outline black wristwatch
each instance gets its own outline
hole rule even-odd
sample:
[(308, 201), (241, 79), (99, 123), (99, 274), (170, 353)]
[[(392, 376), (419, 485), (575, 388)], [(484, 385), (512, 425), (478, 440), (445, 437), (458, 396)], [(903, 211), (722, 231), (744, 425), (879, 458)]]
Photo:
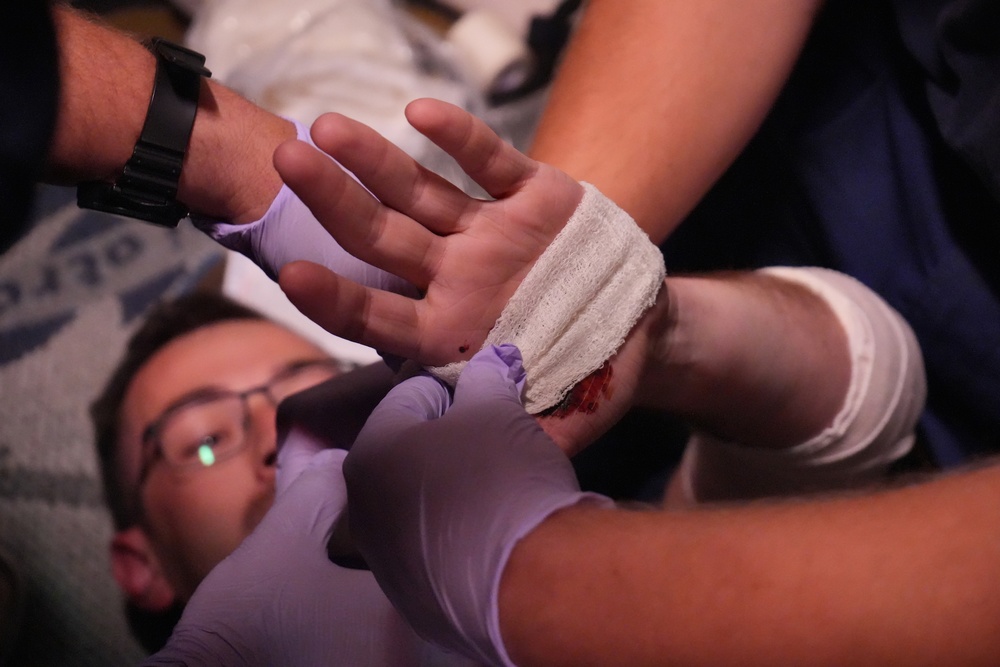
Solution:
[(131, 157), (115, 182), (93, 181), (79, 184), (77, 191), (78, 206), (126, 216), (173, 228), (189, 213), (176, 199), (179, 180), (197, 109), (202, 77), (210, 77), (211, 73), (204, 67), (205, 57), (201, 54), (160, 38), (154, 38), (148, 46), (157, 58), (155, 81), (142, 131)]

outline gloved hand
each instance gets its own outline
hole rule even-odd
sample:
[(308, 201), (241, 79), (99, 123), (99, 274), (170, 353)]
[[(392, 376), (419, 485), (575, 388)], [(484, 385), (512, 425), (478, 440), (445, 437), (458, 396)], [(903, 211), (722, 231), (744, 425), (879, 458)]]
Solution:
[[(395, 373), (382, 363), (373, 363), (340, 374), (322, 383), (285, 398), (278, 407), (275, 422), (282, 466), (277, 471), (277, 482), (279, 489), (294, 477), (289, 471), (294, 464), (291, 458), (301, 456), (307, 461), (320, 449), (332, 448), (349, 449), (372, 411), (395, 384)], [(304, 443), (311, 438), (317, 439), (318, 449), (307, 449)]]
[(500, 635), (497, 599), (501, 575), (513, 546), (554, 511), (588, 499), (610, 504), (610, 499), (581, 492), (569, 461), (521, 406), (520, 396), (525, 376), (516, 346), (490, 346), (475, 355), (459, 377), (452, 402), (448, 388), (430, 376), (416, 376), (396, 386), (373, 412), (347, 457), (344, 470), (349, 492), (352, 535), (383, 590), (422, 637), (493, 666), (511, 664)]
[(273, 507), (241, 546), (211, 571), (196, 591), (166, 646), (143, 665), (323, 665), (377, 665), (385, 667), (468, 664), (456, 656), (449, 656), (419, 639), (392, 607), (368, 571), (338, 567), (327, 558), (326, 545), (334, 525), (345, 509), (346, 495), (341, 469), (345, 450), (325, 449), (310, 457), (301, 456), (313, 445), (309, 438), (297, 443), (293, 432), (278, 458), (283, 480)]
[[(343, 249), (318, 221), (309, 209), (287, 185), (283, 185), (265, 215), (257, 221), (239, 225), (192, 215), (193, 225), (225, 247), (240, 253), (252, 260), (275, 281), (282, 267), (293, 261), (304, 260), (319, 264), (336, 273), (367, 287), (413, 296), (417, 294), (416, 289), (402, 278), (372, 266), (358, 259)], [(296, 121), (291, 121), (296, 125), (297, 139), (314, 146), (308, 128)]]

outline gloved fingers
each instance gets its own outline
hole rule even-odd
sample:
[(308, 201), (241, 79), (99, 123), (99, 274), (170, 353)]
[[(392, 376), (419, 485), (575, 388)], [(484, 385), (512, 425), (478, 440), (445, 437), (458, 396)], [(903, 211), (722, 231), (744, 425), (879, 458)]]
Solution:
[(498, 198), (509, 195), (528, 179), (538, 168), (538, 164), (498, 137), (486, 123), (457, 106), (438, 100), (426, 98), (410, 102), (405, 111), (409, 123), (454, 158), (465, 172), (492, 196)]
[(289, 141), (280, 145), (274, 152), (274, 166), (287, 184), (307, 206), (318, 221), (345, 250), (364, 262), (389, 271), (411, 283), (421, 290), (426, 289), (429, 279), (428, 258), (437, 255), (441, 239), (422, 224), (395, 210), (384, 205), (325, 154), (301, 141)]
[(294, 262), (285, 266), (279, 275), (279, 284), (290, 301), (304, 314), (332, 334), (375, 348), (384, 353), (402, 357), (419, 359), (423, 356), (419, 346), (421, 340), (418, 301), (399, 295), (365, 287), (347, 279), (321, 266), (308, 262)]
[(522, 394), (526, 378), (526, 374), (519, 349), (511, 344), (486, 346), (470, 359), (457, 380), (455, 391), (455, 408), (463, 407), (470, 404), (494, 401), (507, 401), (522, 406)]
[(376, 362), (339, 374), (326, 381), (287, 397), (278, 406), (276, 422), (279, 451), (287, 434), (294, 428), (307, 432), (323, 442), (324, 447), (349, 448), (373, 409), (396, 383), (394, 371), (381, 362)]
[[(405, 480), (407, 484), (415, 479), (411, 466), (414, 450), (426, 451), (434, 442), (415, 432), (422, 426), (431, 424), (446, 412), (450, 404), (450, 391), (444, 383), (428, 375), (418, 375), (402, 382), (392, 389), (373, 411), (348, 455), (344, 468), (345, 479), (352, 496), (367, 499), (377, 487), (380, 500), (374, 506), (369, 505), (368, 510), (391, 511), (393, 494), (405, 487), (389, 480)], [(359, 525), (355, 527), (352, 522), (352, 532), (364, 533), (378, 526)], [(371, 513), (363, 512), (358, 516), (367, 516)]]
[(423, 167), (410, 156), (368, 126), (340, 114), (330, 113), (319, 117), (312, 126), (312, 138), (315, 144), (344, 165), (388, 207), (406, 214), (438, 234), (446, 234), (461, 230), (463, 213), (476, 201), (445, 179)]
[(300, 473), (276, 498), (275, 502), (253, 534), (269, 534), (268, 539), (282, 539), (276, 534), (289, 535), (309, 534), (324, 550), (332, 532), (334, 524), (346, 508), (347, 492), (343, 474), (343, 462), (348, 452), (341, 449), (325, 449), (316, 453)]
[(450, 391), (444, 383), (428, 375), (418, 375), (402, 382), (392, 389), (373, 411), (363, 431), (366, 437), (377, 441), (390, 439), (401, 431), (418, 424), (439, 418), (447, 411), (451, 403)]

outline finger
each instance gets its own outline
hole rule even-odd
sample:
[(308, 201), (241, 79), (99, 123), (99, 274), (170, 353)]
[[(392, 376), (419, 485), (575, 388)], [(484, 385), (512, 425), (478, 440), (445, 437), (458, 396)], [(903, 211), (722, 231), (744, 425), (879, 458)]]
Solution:
[(481, 306), (471, 297), (454, 305), (439, 306), (429, 297), (418, 300), (359, 285), (319, 265), (301, 261), (286, 265), (279, 275), (278, 282), (284, 293), (296, 308), (330, 333), (373, 348), (382, 355), (412, 360), (424, 366), (440, 366), (461, 359), (468, 349), (475, 349), (481, 344), (489, 327), (496, 320), (496, 314)]
[(294, 262), (284, 267), (279, 275), (279, 285), (292, 303), (304, 314), (332, 334), (376, 349), (382, 352), (427, 363), (442, 363), (439, 359), (425, 359), (421, 346), (422, 336), (418, 309), (420, 302), (403, 296), (361, 286), (321, 266), (307, 262)]
[(276, 480), (276, 493), (281, 494), (309, 465), (315, 455), (328, 447), (318, 435), (292, 425), (279, 436), (278, 445)]
[(311, 134), (314, 143), (336, 159), (356, 176), (383, 204), (407, 215), (436, 233), (445, 234), (460, 230), (464, 213), (479, 203), (440, 176), (421, 166), (409, 155), (366, 125), (340, 114), (328, 113), (318, 118), (312, 125)]
[(394, 372), (382, 362), (375, 362), (337, 375), (322, 383), (295, 394), (283, 400), (278, 407), (276, 420), (279, 448), (293, 428), (303, 430), (321, 439), (326, 447), (349, 448), (370, 413), (394, 384)]
[(522, 403), (521, 397), (526, 378), (526, 374), (520, 352), (516, 346), (506, 344), (498, 346), (487, 346), (472, 357), (462, 371), (456, 384), (455, 395), (456, 407), (475, 403), (499, 401), (516, 402), (519, 407)]
[(353, 461), (371, 461), (373, 453), (388, 451), (387, 447), (395, 449), (394, 443), (402, 444), (401, 439), (409, 442), (410, 429), (440, 417), (447, 411), (451, 404), (451, 395), (447, 385), (426, 373), (421, 373), (402, 382), (391, 389), (370, 414), (347, 459), (348, 475)]
[(486, 123), (457, 106), (438, 100), (425, 98), (411, 102), (405, 111), (408, 120), (412, 126), (454, 158), (468, 175), (494, 198), (501, 198), (514, 192), (538, 170), (538, 164), (498, 137)]
[(397, 425), (410, 424), (436, 419), (445, 413), (451, 404), (451, 394), (446, 384), (428, 374), (423, 373), (403, 381), (391, 390), (375, 409), (368, 421), (395, 421)]
[(280, 145), (274, 152), (274, 166), (286, 183), (306, 205), (321, 224), (343, 248), (359, 259), (397, 275), (424, 290), (428, 285), (430, 268), (436, 260), (438, 236), (410, 218), (384, 205), (327, 156), (302, 141), (289, 141)]
[(276, 499), (275, 503), (262, 521), (258, 531), (272, 531), (293, 535), (305, 533), (315, 538), (316, 544), (325, 549), (335, 523), (340, 517), (346, 507), (347, 499), (346, 485), (343, 476), (343, 462), (348, 452), (341, 449), (324, 449), (312, 457), (309, 463)]

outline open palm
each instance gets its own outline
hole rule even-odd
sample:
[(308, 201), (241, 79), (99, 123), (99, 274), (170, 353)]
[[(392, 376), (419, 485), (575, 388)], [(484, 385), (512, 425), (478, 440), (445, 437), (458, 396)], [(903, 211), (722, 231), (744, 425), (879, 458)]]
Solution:
[(421, 291), (419, 299), (362, 286), (313, 263), (295, 262), (282, 269), (279, 282), (290, 299), (304, 313), (332, 333), (426, 365), (439, 365), (471, 357), (479, 348), (507, 302), (534, 263), (567, 222), (583, 195), (582, 186), (563, 172), (529, 158), (501, 140), (485, 124), (456, 106), (425, 98), (411, 103), (406, 110), (409, 123), (452, 156), (493, 199), (484, 200), (471, 197), (424, 167), (368, 127), (338, 114), (325, 114), (312, 125), (312, 141), (356, 176), (357, 182), (325, 156), (302, 142), (287, 142), (275, 152), (274, 163), (280, 174), (335, 239), (347, 250), (365, 262), (405, 278)]

